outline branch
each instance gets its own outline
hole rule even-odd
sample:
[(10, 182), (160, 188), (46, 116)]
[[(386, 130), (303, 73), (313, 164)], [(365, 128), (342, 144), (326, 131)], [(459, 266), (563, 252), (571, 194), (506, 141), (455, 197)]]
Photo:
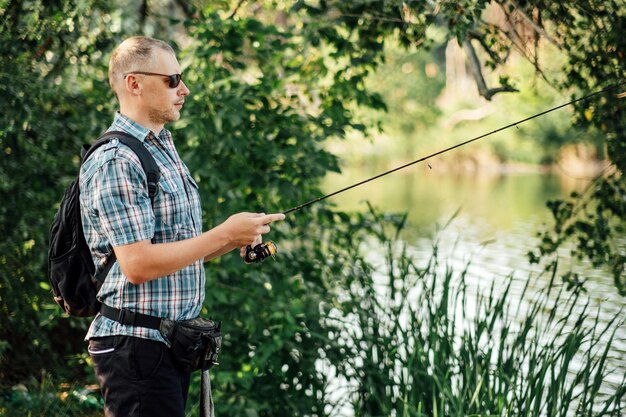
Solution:
[(508, 85), (506, 85), (494, 88), (488, 88), (482, 73), (482, 69), (481, 64), (472, 45), (470, 39), (463, 40), (463, 47), (468, 58), (470, 69), (478, 88), (479, 94), (489, 101), (496, 94), (503, 92), (517, 92), (518, 90)]
[[(534, 20), (529, 17), (517, 4), (514, 0), (509, 0), (509, 3), (514, 7), (516, 12), (533, 28), (533, 30), (542, 36), (561, 51), (563, 49), (561, 45), (554, 39), (540, 26), (534, 22)], [(504, 9), (504, 6), (501, 7)]]
[(554, 87), (556, 82), (550, 80), (536, 61), (529, 56), (527, 52), (522, 46), (518, 45), (512, 35), (507, 31), (495, 25), (491, 25), (492, 28), (500, 33), (502, 36), (510, 41), (513, 48), (514, 49), (535, 68), (536, 73), (545, 81), (551, 86)]
[(467, 36), (471, 39), (477, 40), (483, 48), (489, 55), (494, 62), (495, 62), (501, 65), (502, 61), (496, 52), (492, 51), (489, 46), (486, 42), (484, 38), (484, 34), (476, 31), (469, 31)]

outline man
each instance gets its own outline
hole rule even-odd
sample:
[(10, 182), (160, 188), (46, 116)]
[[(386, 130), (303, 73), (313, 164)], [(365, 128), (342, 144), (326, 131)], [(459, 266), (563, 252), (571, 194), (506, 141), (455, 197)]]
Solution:
[[(97, 149), (81, 168), (80, 178), (81, 208), (84, 232), (98, 270), (102, 269), (112, 249), (118, 259), (109, 272), (98, 296), (102, 303), (115, 309), (178, 320), (198, 317), (204, 298), (205, 277), (202, 263), (237, 248), (261, 243), (261, 235), (270, 232), (269, 223), (284, 219), (284, 214), (237, 213), (210, 231), (202, 233), (201, 207), (197, 186), (175, 149), (170, 132), (163, 125), (178, 119), (189, 91), (182, 79), (181, 69), (172, 48), (162, 41), (145, 37), (132, 37), (120, 44), (112, 54), (109, 67), (109, 81), (121, 107), (108, 131), (125, 131), (143, 143), (155, 159), (161, 174), (154, 202), (149, 198), (145, 174), (138, 158), (132, 150), (115, 139)], [(126, 324), (98, 314), (88, 330), (89, 350), (105, 401), (106, 416), (183, 416), (190, 376), (174, 367), (168, 346), (158, 330)]]

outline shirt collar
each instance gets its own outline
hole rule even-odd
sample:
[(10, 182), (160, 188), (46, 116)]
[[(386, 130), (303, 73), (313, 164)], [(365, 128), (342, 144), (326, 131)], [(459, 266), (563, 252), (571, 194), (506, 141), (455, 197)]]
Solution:
[(139, 140), (143, 142), (150, 135), (151, 131), (147, 128), (137, 123), (131, 119), (117, 111), (115, 114), (114, 121), (108, 131), (121, 130), (130, 134)]

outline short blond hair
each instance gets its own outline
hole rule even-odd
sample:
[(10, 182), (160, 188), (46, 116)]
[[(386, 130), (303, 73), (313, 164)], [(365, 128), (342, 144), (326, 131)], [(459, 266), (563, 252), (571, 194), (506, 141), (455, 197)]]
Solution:
[(132, 71), (142, 69), (141, 65), (145, 66), (145, 61), (152, 63), (155, 57), (154, 52), (155, 48), (160, 48), (174, 55), (176, 54), (170, 45), (160, 40), (143, 36), (135, 36), (127, 39), (120, 44), (113, 52), (110, 59), (108, 74), (111, 87), (117, 97), (119, 98), (116, 86), (123, 79), (125, 74)]

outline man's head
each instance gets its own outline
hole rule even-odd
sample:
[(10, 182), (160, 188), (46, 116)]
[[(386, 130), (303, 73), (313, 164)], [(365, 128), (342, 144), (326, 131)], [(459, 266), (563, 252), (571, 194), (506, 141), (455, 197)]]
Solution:
[(180, 117), (180, 111), (185, 96), (190, 93), (181, 78), (182, 74), (173, 49), (165, 42), (147, 37), (138, 36), (126, 39), (114, 51), (109, 62), (109, 82), (120, 103), (122, 113), (149, 128), (159, 128), (165, 123), (176, 120)]

